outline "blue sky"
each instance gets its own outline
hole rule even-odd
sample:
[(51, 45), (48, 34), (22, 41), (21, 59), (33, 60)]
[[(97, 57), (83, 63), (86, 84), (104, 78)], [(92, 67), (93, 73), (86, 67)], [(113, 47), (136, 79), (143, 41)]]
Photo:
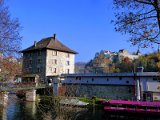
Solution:
[[(12, 18), (18, 18), (23, 29), (20, 32), (23, 37), (22, 42), (22, 50), (32, 45), (34, 41), (38, 41), (43, 38), (52, 36), (55, 32), (57, 35), (57, 39), (72, 49), (80, 53), (76, 57), (76, 61), (82, 61), (87, 62), (94, 57), (95, 53), (103, 49), (104, 50), (117, 51), (120, 49), (126, 49), (130, 52), (136, 52), (137, 48), (132, 46), (127, 40), (127, 36), (122, 35), (114, 31), (114, 25), (110, 22), (114, 18), (112, 6), (112, 0), (6, 0), (6, 3), (9, 7), (11, 14)], [(146, 53), (156, 51), (153, 49), (141, 49), (142, 53)]]

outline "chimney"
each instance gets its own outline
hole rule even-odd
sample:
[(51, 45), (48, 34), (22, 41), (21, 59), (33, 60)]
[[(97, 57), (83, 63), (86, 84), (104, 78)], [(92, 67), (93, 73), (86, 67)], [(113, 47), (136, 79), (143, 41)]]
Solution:
[(54, 34), (53, 39), (56, 40), (56, 34)]
[(37, 43), (38, 42), (34, 41), (34, 47), (36, 47)]

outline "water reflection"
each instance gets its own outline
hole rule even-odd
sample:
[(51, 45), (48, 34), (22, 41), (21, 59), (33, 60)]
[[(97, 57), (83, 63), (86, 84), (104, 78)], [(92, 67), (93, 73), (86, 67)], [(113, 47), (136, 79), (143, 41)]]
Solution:
[(1, 105), (0, 110), (0, 120), (159, 120), (159, 118), (155, 118), (142, 116), (141, 117), (137, 116), (132, 116), (128, 115), (124, 116), (120, 115), (113, 115), (109, 114), (107, 115), (103, 110), (99, 109), (92, 111), (94, 110), (89, 110), (85, 108), (81, 108), (65, 106), (59, 106), (59, 104), (55, 104), (55, 102), (42, 102), (38, 103), (32, 102), (27, 102), (22, 100), (16, 99), (18, 98), (14, 95), (9, 95), (8, 105), (2, 107)]
[(17, 98), (16, 95), (9, 95), (8, 103), (7, 108), (7, 120), (25, 120), (25, 119), (27, 120), (29, 118), (31, 120), (35, 120), (35, 116), (36, 110), (35, 103), (33, 102), (26, 102)]
[(7, 109), (6, 111), (6, 107), (2, 106), (0, 106), (0, 120), (2, 119), (3, 120), (7, 120), (6, 115), (7, 117), (6, 113)]

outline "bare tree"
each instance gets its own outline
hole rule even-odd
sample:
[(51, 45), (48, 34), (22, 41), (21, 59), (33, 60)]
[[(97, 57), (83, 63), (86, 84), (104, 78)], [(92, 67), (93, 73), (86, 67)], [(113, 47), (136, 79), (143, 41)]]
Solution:
[(5, 0), (0, 0), (0, 53), (6, 56), (16, 55), (14, 54), (17, 53), (20, 49), (21, 37), (19, 33), (20, 28), (21, 28), (19, 23), (18, 20), (19, 19), (12, 19), (10, 15), (9, 10), (7, 6), (5, 6), (4, 1)]
[(148, 47), (155, 43), (156, 44), (160, 44), (160, 4), (160, 0), (113, 0), (115, 12), (116, 21), (113, 21), (115, 25), (115, 30), (124, 34), (128, 33), (130, 36), (130, 37), (129, 41), (134, 45), (138, 45), (141, 47)]

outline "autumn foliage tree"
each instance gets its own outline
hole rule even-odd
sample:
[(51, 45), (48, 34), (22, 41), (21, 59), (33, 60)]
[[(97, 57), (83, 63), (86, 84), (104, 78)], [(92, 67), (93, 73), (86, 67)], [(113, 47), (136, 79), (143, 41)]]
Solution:
[(133, 60), (131, 60), (127, 57), (126, 57), (120, 62), (116, 63), (116, 68), (120, 69), (119, 70), (119, 72), (134, 72), (134, 67)]
[[(110, 73), (119, 72), (123, 73), (124, 72), (129, 73), (138, 71), (137, 70), (137, 68), (142, 66), (144, 68), (144, 72), (156, 72), (160, 71), (160, 54), (159, 52), (156, 52), (148, 54), (140, 56), (139, 57), (139, 58), (133, 60), (127, 57), (125, 57), (120, 60), (111, 60), (107, 58), (103, 55), (101, 55), (101, 54), (97, 56), (88, 63), (86, 65), (86, 69), (90, 71), (88, 72), (95, 73)], [(118, 56), (117, 59), (119, 59)]]
[(130, 36), (130, 37), (129, 41), (134, 45), (138, 45), (142, 47), (147, 47), (152, 46), (153, 43), (160, 44), (160, 4), (160, 0), (113, 0), (114, 5), (115, 15), (116, 19), (113, 21), (115, 25), (115, 30), (124, 34), (128, 33)]
[(96, 57), (87, 64), (86, 65), (86, 69), (93, 73), (110, 73), (114, 72), (115, 68), (114, 64), (112, 64), (112, 61), (104, 56), (105, 55), (100, 55)]
[(21, 63), (21, 61), (16, 59), (12, 57), (8, 57), (1, 60), (1, 68), (0, 77), (0, 81), (6, 81), (10, 80), (10, 81), (14, 79), (15, 76), (21, 74), (22, 61)]
[(144, 67), (144, 71), (149, 72), (156, 72), (160, 71), (160, 54), (158, 53), (152, 53), (144, 56), (138, 57), (140, 58), (136, 60), (135, 65), (138, 66), (143, 66)]

